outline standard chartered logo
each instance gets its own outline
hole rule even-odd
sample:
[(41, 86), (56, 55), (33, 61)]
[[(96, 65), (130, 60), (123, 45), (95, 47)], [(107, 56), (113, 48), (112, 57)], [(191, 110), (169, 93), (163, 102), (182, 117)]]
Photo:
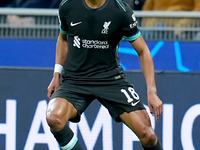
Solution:
[(92, 40), (88, 40), (84, 39), (82, 42), (82, 46), (85, 48), (92, 49), (90, 48), (99, 49), (108, 49), (109, 47), (108, 41), (104, 41)]
[(81, 41), (79, 37), (78, 36), (74, 36), (74, 41), (73, 46), (79, 48), (80, 48), (80, 46), (81, 44), (83, 48), (92, 49), (108, 49), (109, 47), (108, 41), (91, 40), (84, 39), (82, 40), (82, 44), (79, 42)]
[(73, 46), (76, 47), (80, 48), (80, 38), (78, 36), (74, 36), (74, 42)]

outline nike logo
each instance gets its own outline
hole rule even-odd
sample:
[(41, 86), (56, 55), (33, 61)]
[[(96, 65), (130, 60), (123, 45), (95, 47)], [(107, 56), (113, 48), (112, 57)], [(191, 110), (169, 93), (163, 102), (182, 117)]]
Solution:
[(140, 101), (141, 100), (138, 101), (134, 103), (132, 101), (131, 105), (133, 106), (136, 106)]
[(70, 24), (71, 26), (75, 26), (81, 24), (83, 22), (79, 22), (75, 23), (71, 22)]

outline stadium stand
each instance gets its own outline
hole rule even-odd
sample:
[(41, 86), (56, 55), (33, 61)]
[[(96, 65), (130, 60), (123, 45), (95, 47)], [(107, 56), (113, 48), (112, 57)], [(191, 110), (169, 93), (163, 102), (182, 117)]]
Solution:
[[(134, 11), (137, 19), (139, 28), (142, 32), (144, 39), (150, 41), (159, 40), (172, 41), (176, 40), (183, 41), (200, 41), (200, 12), (196, 11), (197, 12), (183, 11), (167, 11), (169, 12), (163, 11)], [(0, 38), (26, 38), (37, 39), (35, 38), (42, 39), (56, 39), (58, 35), (59, 29), (59, 25), (57, 15), (59, 10), (55, 9), (45, 9), (11, 8), (0, 8)], [(170, 23), (167, 27), (165, 26), (147, 26), (142, 24), (142, 18), (163, 18), (171, 20), (175, 19), (192, 18), (196, 20), (196, 21), (192, 23), (188, 26), (182, 27), (177, 27), (173, 26), (174, 21), (170, 27)], [(188, 32), (184, 37), (179, 37), (175, 36), (173, 32), (178, 30)], [(147, 32), (151, 32), (151, 34), (146, 34)]]

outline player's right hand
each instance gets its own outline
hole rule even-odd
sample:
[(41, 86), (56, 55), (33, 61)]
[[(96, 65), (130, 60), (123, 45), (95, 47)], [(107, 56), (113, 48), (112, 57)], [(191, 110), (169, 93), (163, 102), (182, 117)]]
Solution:
[(57, 90), (60, 85), (60, 74), (58, 73), (54, 73), (54, 76), (51, 81), (47, 89), (47, 97), (50, 99), (51, 96), (55, 90)]

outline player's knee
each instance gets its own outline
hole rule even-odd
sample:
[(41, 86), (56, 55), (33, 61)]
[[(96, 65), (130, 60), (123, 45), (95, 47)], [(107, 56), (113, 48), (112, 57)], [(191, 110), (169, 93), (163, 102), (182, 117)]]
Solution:
[(57, 125), (61, 123), (61, 121), (57, 115), (55, 114), (47, 114), (46, 117), (47, 122), (50, 127), (53, 126)]
[(49, 112), (47, 111), (46, 115), (46, 119), (48, 124), (50, 127), (51, 128), (55, 128), (56, 126), (60, 126), (62, 124), (62, 120), (60, 118), (62, 117), (58, 114), (60, 113), (53, 112)]
[(140, 140), (143, 146), (152, 146), (156, 144), (157, 138), (157, 137), (154, 131), (153, 130), (149, 130), (147, 129), (145, 130), (144, 130), (141, 137), (140, 136)]

